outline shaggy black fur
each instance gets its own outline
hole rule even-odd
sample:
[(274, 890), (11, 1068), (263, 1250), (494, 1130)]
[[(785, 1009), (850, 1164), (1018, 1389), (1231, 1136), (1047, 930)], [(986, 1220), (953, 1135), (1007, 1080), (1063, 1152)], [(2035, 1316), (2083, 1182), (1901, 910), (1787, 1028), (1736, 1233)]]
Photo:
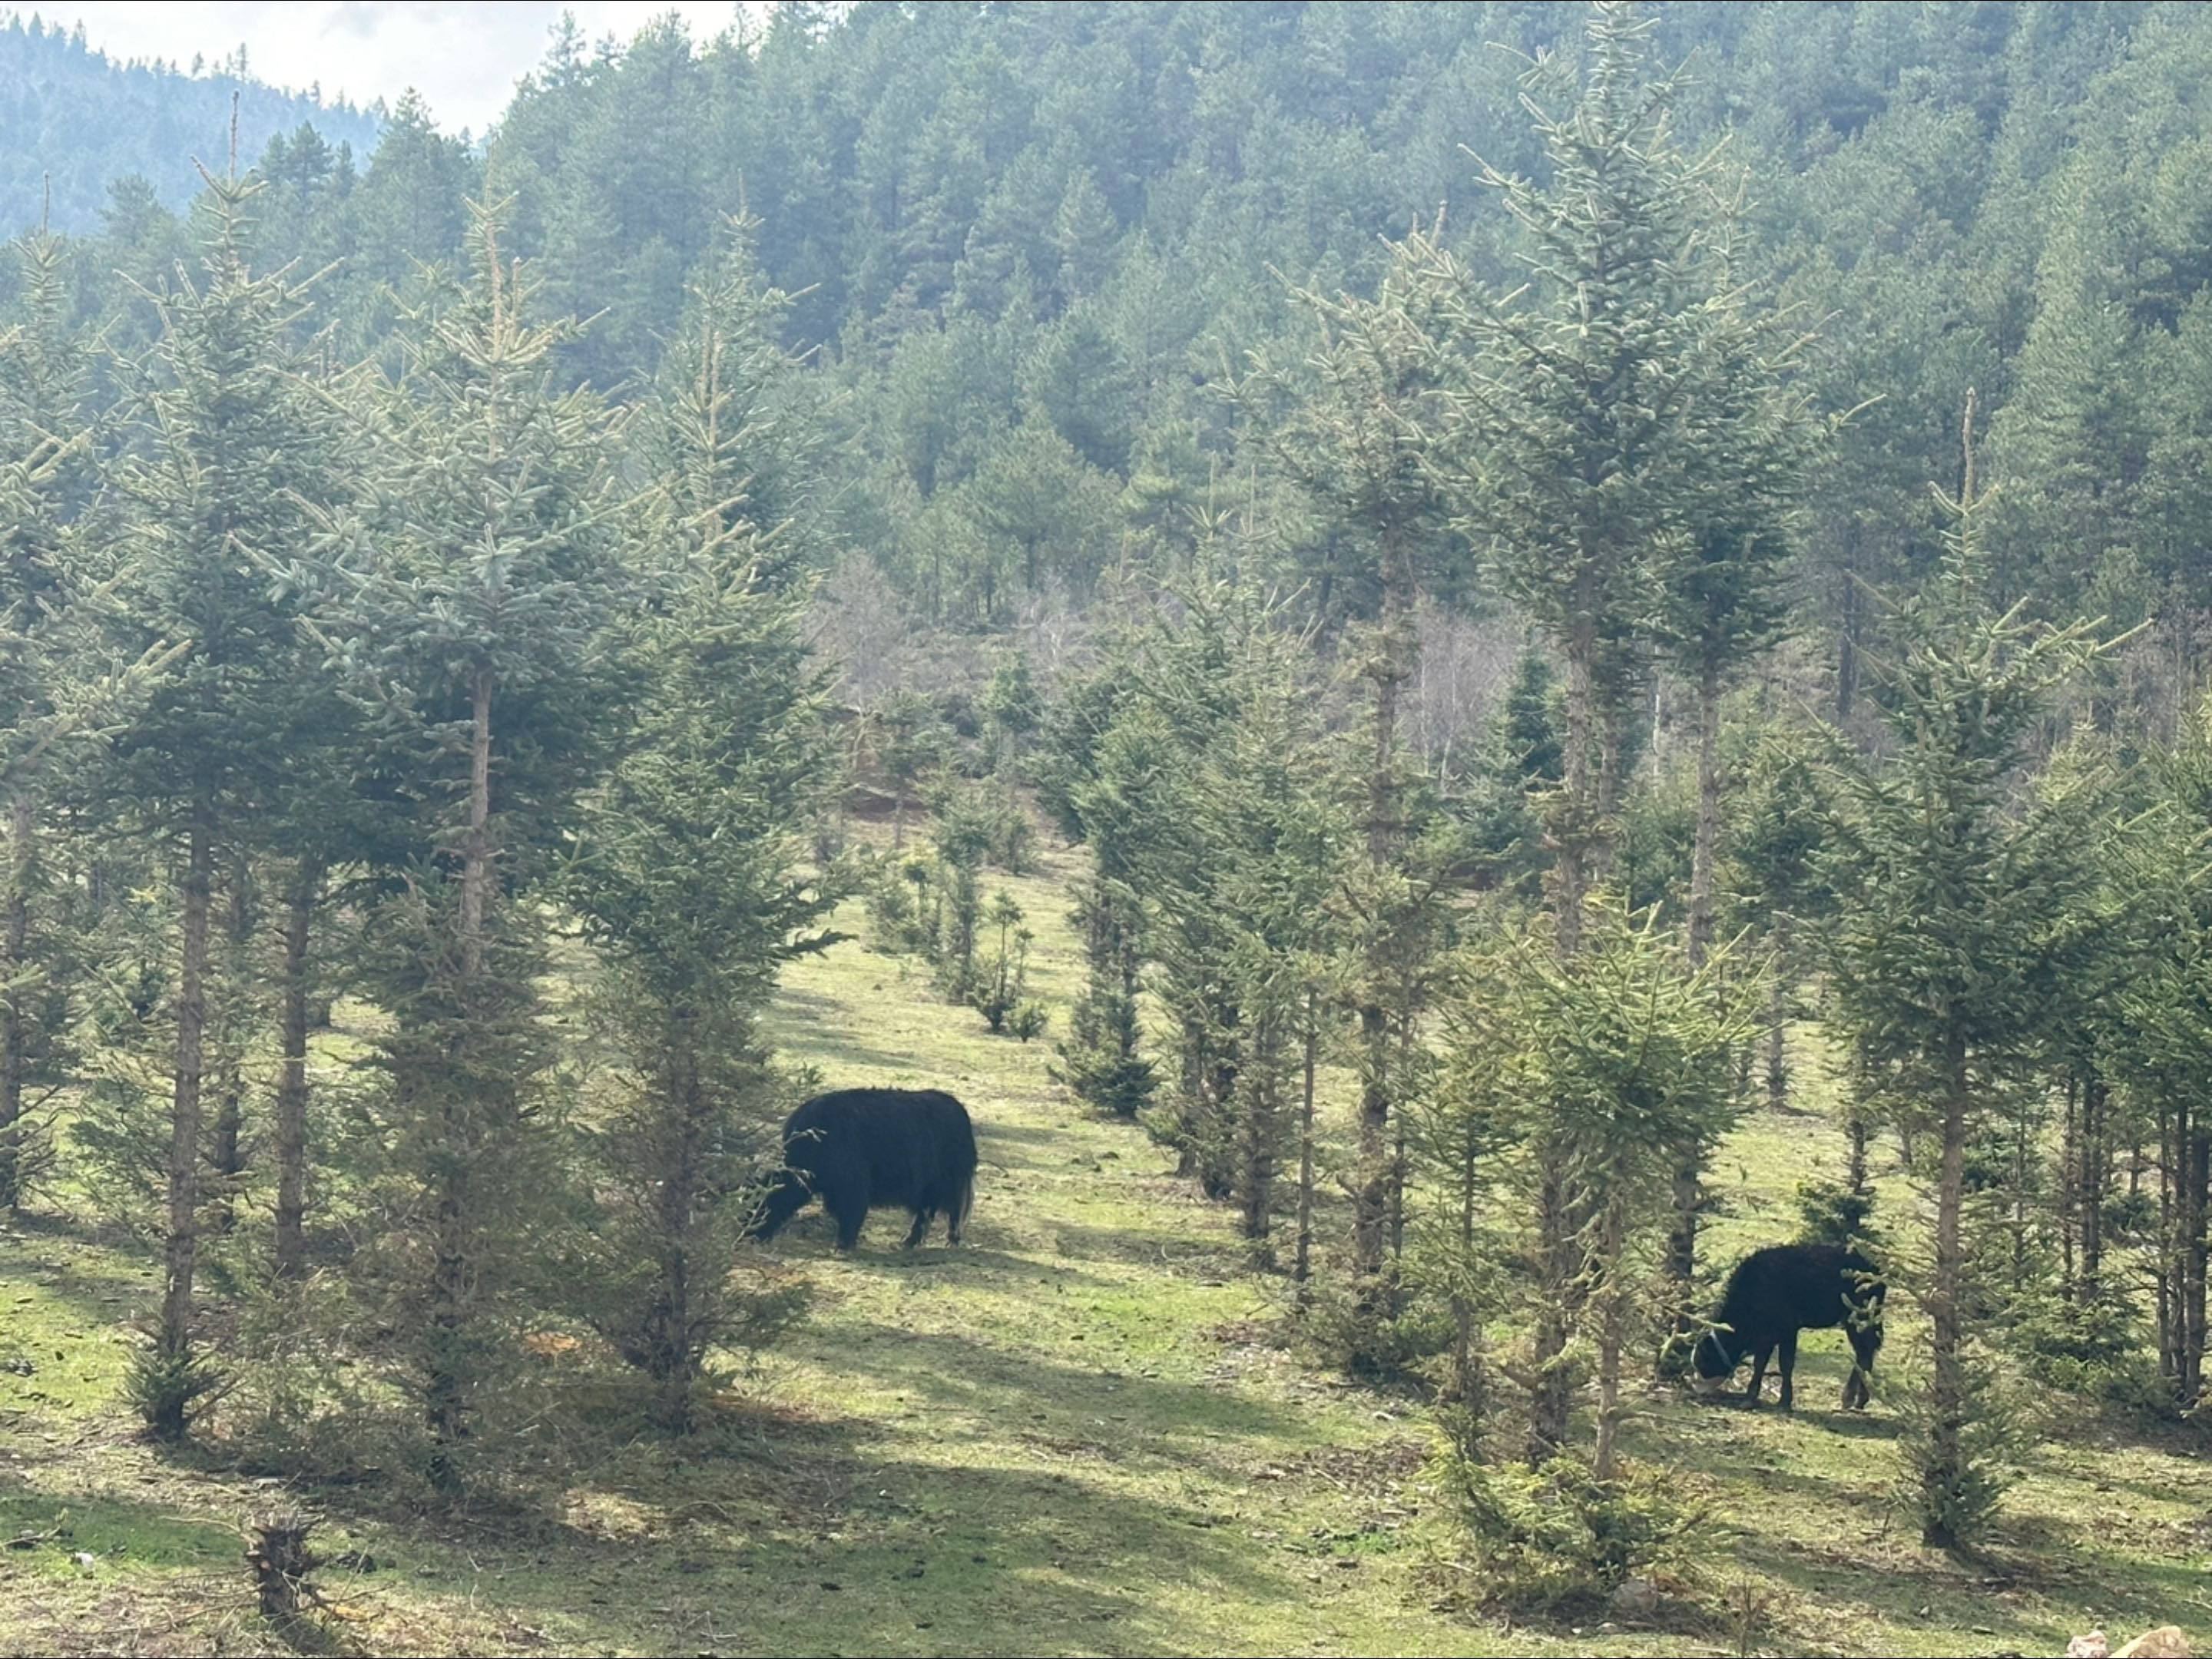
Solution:
[(785, 1169), (765, 1198), (763, 1214), (750, 1230), (753, 1237), (771, 1239), (811, 1198), (818, 1198), (837, 1224), (837, 1249), (854, 1249), (870, 1208), (903, 1207), (915, 1217), (903, 1247), (917, 1247), (938, 1214), (946, 1217), (949, 1243), (957, 1244), (972, 1202), (977, 1152), (971, 1121), (963, 1103), (945, 1091), (852, 1088), (814, 1097), (793, 1113), (785, 1127)]
[(1853, 1249), (1826, 1243), (1769, 1246), (1747, 1256), (1730, 1275), (1713, 1328), (1699, 1340), (1693, 1354), (1693, 1367), (1707, 1392), (1724, 1385), (1747, 1356), (1755, 1362), (1747, 1397), (1757, 1402), (1770, 1354), (1778, 1347), (1782, 1408), (1791, 1409), (1797, 1334), (1801, 1329), (1844, 1327), (1856, 1359), (1842, 1397), (1844, 1409), (1862, 1408), (1870, 1397), (1869, 1376), (1882, 1339), (1881, 1318), (1886, 1288), (1873, 1264)]

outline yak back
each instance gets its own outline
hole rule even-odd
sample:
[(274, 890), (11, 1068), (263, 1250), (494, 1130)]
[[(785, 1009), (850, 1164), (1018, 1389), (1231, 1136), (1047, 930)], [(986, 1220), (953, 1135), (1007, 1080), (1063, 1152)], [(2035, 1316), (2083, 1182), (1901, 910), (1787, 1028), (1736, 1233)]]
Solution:
[(858, 1088), (831, 1091), (810, 1099), (793, 1112), (784, 1129), (787, 1166), (808, 1176), (817, 1190), (845, 1184), (841, 1179), (862, 1175), (871, 1206), (952, 1209), (973, 1178), (977, 1166), (976, 1142), (969, 1113), (957, 1099), (942, 1091)]
[(1844, 1324), (1848, 1310), (1881, 1304), (1886, 1289), (1879, 1279), (1864, 1285), (1856, 1275), (1878, 1273), (1875, 1265), (1855, 1249), (1834, 1243), (1792, 1243), (1762, 1248), (1744, 1257), (1730, 1275), (1714, 1323), (1731, 1328), (1740, 1348), (1777, 1339), (1796, 1329), (1832, 1328)]

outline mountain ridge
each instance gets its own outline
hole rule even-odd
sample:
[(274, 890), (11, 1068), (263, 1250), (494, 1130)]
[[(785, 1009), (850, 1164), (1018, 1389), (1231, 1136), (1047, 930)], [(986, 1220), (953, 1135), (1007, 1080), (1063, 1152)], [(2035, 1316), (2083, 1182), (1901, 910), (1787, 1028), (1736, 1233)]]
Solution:
[(11, 234), (46, 220), (59, 231), (89, 234), (100, 228), (113, 185), (135, 175), (145, 179), (165, 206), (181, 210), (200, 186), (193, 161), (219, 166), (227, 149), (234, 93), (236, 96), (240, 164), (258, 159), (270, 139), (308, 124), (353, 164), (366, 161), (386, 116), (380, 103), (367, 106), (270, 85), (251, 76), (244, 49), (197, 75), (157, 58), (120, 59), (87, 44), (82, 28), (46, 23), (37, 13), (0, 10), (0, 129), (11, 141), (0, 149), (0, 228)]

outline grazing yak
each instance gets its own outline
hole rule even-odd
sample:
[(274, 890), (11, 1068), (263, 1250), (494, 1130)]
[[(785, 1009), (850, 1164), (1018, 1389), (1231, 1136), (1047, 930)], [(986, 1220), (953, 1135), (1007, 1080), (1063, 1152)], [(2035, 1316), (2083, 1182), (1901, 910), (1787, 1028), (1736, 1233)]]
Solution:
[(978, 1152), (967, 1109), (951, 1095), (934, 1090), (850, 1089), (824, 1093), (804, 1103), (788, 1119), (784, 1130), (785, 1168), (766, 1195), (749, 1236), (770, 1239), (812, 1198), (818, 1198), (837, 1224), (836, 1247), (842, 1252), (854, 1249), (868, 1212), (872, 1207), (902, 1207), (913, 1212), (915, 1220), (903, 1248), (916, 1248), (938, 1214), (946, 1218), (949, 1243), (958, 1244), (972, 1200)]
[(1693, 1383), (1701, 1393), (1715, 1393), (1725, 1387), (1747, 1356), (1754, 1361), (1747, 1398), (1757, 1404), (1770, 1354), (1778, 1348), (1782, 1409), (1791, 1410), (1797, 1334), (1801, 1329), (1844, 1327), (1856, 1361), (1843, 1390), (1844, 1409), (1863, 1408), (1871, 1396), (1869, 1378), (1882, 1338), (1881, 1320), (1885, 1288), (1874, 1265), (1855, 1249), (1831, 1243), (1796, 1243), (1759, 1249), (1739, 1263), (1728, 1282), (1713, 1327), (1698, 1341), (1692, 1353)]

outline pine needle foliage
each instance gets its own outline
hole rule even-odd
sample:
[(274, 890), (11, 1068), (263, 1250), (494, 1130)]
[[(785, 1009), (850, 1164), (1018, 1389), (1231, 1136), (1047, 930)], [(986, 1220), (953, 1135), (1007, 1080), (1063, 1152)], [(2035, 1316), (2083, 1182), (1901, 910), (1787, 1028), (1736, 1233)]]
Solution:
[(1977, 1287), (1967, 1282), (1962, 1231), (1966, 1147), (2008, 1090), (2021, 1086), (2069, 975), (2066, 917), (2093, 878), (2083, 852), (2095, 834), (2092, 795), (2060, 780), (2039, 791), (2021, 786), (2029, 746), (2057, 692), (2104, 652), (2093, 623), (2054, 628), (1989, 604), (1984, 530), (1988, 498), (1975, 492), (1971, 446), (1938, 582), (1898, 608), (1893, 621), (1899, 653), (1881, 669), (1881, 702), (1892, 751), (1869, 760), (1833, 738), (1828, 768), (1840, 796), (1823, 866), (1840, 900), (1829, 963), (1832, 1006), (1853, 1044), (1862, 1074), (1897, 1113), (1939, 1137), (1933, 1260), (1923, 1292), (1932, 1322), (1928, 1431), (1911, 1445), (1923, 1534), (1932, 1546), (1963, 1545), (1984, 1524), (1999, 1488), (1972, 1454), (1969, 1353)]
[(670, 1430), (687, 1430), (715, 1345), (767, 1335), (792, 1309), (781, 1293), (746, 1294), (734, 1276), (751, 1174), (769, 1151), (782, 1092), (757, 1026), (781, 964), (842, 938), (819, 926), (842, 893), (841, 872), (806, 868), (801, 836), (833, 781), (823, 672), (807, 658), (799, 605), (769, 560), (775, 539), (749, 516), (744, 416), (764, 367), (756, 347), (777, 296), (757, 294), (742, 264), (699, 292), (689, 334), (672, 353), (657, 414), (664, 471), (628, 562), (639, 604), (621, 644), (636, 690), (623, 745), (606, 783), (590, 798), (557, 885), (604, 966), (589, 1002), (620, 1058), (612, 1112), (586, 1127), (589, 1220), (574, 1239), (574, 1285), (586, 1317), (656, 1385), (659, 1416)]

